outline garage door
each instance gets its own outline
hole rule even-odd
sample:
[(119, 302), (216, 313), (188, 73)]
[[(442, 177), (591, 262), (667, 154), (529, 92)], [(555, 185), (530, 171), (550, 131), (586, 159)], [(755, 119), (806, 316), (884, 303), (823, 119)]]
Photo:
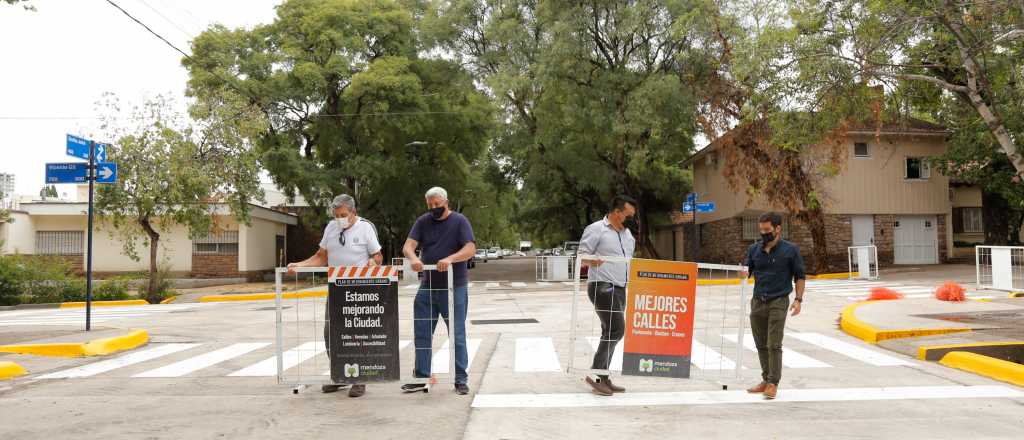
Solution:
[(934, 264), (938, 263), (937, 248), (937, 229), (935, 216), (897, 216), (894, 228), (894, 264)]

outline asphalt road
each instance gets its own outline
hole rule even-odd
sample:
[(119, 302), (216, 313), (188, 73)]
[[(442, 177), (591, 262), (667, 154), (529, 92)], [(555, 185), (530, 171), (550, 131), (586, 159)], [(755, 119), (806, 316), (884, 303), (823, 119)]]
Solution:
[[(531, 279), (532, 259), (486, 262), (473, 272), (469, 310), (470, 396), (458, 396), (445, 383), (426, 394), (401, 394), (397, 383), (369, 385), (367, 395), (357, 399), (307, 388), (294, 395), (291, 383), (278, 383), (275, 377), (275, 312), (272, 302), (167, 305), (97, 311), (97, 335), (108, 335), (132, 328), (147, 328), (153, 337), (148, 346), (106, 358), (43, 358), (0, 354), (0, 360), (15, 360), (30, 370), (30, 375), (0, 384), (0, 439), (325, 438), (364, 439), (737, 438), (885, 438), (916, 439), (959, 438), (1017, 439), (1024, 425), (1024, 389), (891, 352), (847, 336), (836, 328), (836, 314), (868, 285), (853, 283), (840, 287), (813, 284), (801, 315), (788, 320), (784, 372), (778, 400), (767, 402), (741, 391), (758, 380), (756, 355), (736, 340), (739, 315), (738, 291), (728, 287), (702, 287), (698, 292), (695, 356), (692, 379), (618, 378), (629, 392), (609, 398), (590, 395), (578, 372), (565, 373), (571, 360), (576, 367), (588, 366), (596, 323), (586, 298), (578, 299), (577, 333), (574, 344), (569, 332), (573, 301), (571, 288), (561, 283), (539, 284)], [(326, 380), (327, 359), (316, 350), (323, 300), (315, 298), (286, 302), (284, 346), (287, 382)], [(73, 311), (0, 311), (0, 325), (43, 335), (79, 328)], [(401, 340), (412, 340), (409, 308), (415, 288), (400, 288)], [(444, 329), (435, 333), (435, 372), (447, 370)], [(412, 369), (412, 346), (401, 351), (403, 373)], [(925, 282), (911, 274), (888, 282), (894, 286)]]

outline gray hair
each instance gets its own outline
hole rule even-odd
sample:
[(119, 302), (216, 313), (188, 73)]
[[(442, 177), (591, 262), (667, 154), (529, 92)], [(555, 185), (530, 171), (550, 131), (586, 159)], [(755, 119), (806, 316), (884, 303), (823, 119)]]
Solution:
[(346, 194), (342, 194), (335, 197), (332, 201), (330, 205), (332, 209), (337, 209), (343, 206), (348, 207), (352, 211), (356, 211), (356, 203), (355, 199), (351, 196)]
[(448, 195), (447, 191), (443, 188), (438, 186), (436, 186), (429, 189), (425, 194), (425, 198), (428, 200), (434, 197), (438, 197), (446, 201), (448, 200)]

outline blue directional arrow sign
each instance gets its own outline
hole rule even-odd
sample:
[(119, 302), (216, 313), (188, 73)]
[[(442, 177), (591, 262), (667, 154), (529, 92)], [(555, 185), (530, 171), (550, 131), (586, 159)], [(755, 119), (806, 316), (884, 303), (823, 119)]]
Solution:
[[(90, 140), (73, 135), (69, 134), (67, 136), (67, 146), (66, 155), (87, 160), (89, 159), (89, 148)], [(103, 144), (97, 143), (95, 148), (96, 160), (98, 162), (104, 162), (107, 160), (106, 153), (107, 145)]]
[[(46, 183), (51, 184), (65, 184), (84, 183), (88, 182), (87, 178), (88, 172), (88, 163), (46, 163)], [(117, 179), (117, 168), (116, 164), (107, 162), (97, 163), (97, 176), (96, 183), (115, 183)]]
[(682, 212), (692, 212), (693, 210), (693, 204), (689, 202), (687, 202), (682, 205)]
[(714, 202), (705, 202), (703, 203), (699, 203), (696, 205), (697, 211), (703, 213), (707, 213), (714, 212), (716, 207)]

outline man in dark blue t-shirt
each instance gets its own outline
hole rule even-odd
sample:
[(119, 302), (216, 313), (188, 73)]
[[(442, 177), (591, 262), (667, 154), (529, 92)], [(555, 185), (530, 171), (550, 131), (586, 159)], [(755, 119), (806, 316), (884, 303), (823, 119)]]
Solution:
[[(414, 377), (429, 378), (431, 373), (432, 339), (438, 316), (442, 316), (455, 340), (455, 391), (462, 395), (468, 394), (468, 357), (465, 326), (468, 302), (468, 272), (467, 263), (476, 253), (475, 241), (471, 225), (466, 217), (449, 209), (447, 192), (443, 188), (435, 187), (427, 191), (425, 198), (430, 212), (418, 218), (412, 228), (403, 248), (403, 254), (410, 260), (413, 271), (420, 272), (424, 265), (437, 265), (437, 271), (426, 271), (414, 302), (414, 325), (415, 365)], [(449, 323), (447, 270), (453, 270), (454, 314), (454, 325)], [(401, 387), (406, 391), (416, 391), (424, 388), (423, 384), (408, 384)], [(422, 255), (416, 256), (416, 248), (421, 248)]]

